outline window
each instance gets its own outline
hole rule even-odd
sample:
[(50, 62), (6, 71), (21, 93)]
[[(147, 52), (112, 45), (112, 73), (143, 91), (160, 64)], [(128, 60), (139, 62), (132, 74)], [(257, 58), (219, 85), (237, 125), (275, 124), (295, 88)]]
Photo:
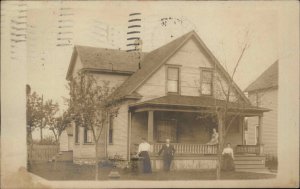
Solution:
[(89, 128), (84, 128), (84, 143), (92, 143), (93, 141), (93, 135), (92, 130), (88, 129)]
[(179, 67), (168, 67), (167, 70), (167, 92), (170, 93), (175, 93), (179, 94)]
[(113, 118), (114, 120), (113, 116), (110, 116), (109, 125), (109, 144), (113, 144)]
[(175, 120), (159, 120), (157, 124), (157, 138), (159, 142), (164, 142), (167, 140), (165, 139), (170, 139), (172, 143), (173, 142), (177, 142), (177, 121)]
[(79, 126), (77, 125), (75, 125), (75, 143), (79, 143)]
[(202, 69), (201, 82), (201, 94), (206, 95), (212, 95), (213, 91), (213, 72), (212, 70), (204, 69), (203, 71)]

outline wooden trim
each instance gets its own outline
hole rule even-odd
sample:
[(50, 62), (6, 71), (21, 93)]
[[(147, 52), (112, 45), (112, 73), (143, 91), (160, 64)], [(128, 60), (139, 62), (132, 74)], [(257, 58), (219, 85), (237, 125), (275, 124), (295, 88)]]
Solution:
[(130, 157), (131, 145), (131, 133), (132, 125), (131, 118), (132, 120), (131, 116), (132, 118), (132, 114), (129, 110), (128, 115), (128, 131), (127, 136), (128, 134), (127, 141), (127, 149), (128, 147), (127, 152), (127, 157), (128, 159), (126, 160), (130, 161)]
[(153, 142), (154, 138), (154, 112), (155, 111), (152, 110), (148, 111), (148, 142), (151, 143)]
[(205, 53), (208, 59), (210, 59), (212, 63), (216, 64), (217, 69), (219, 69), (221, 74), (229, 81), (226, 82), (232, 82), (233, 86), (237, 91), (243, 99), (246, 102), (250, 104), (252, 103), (249, 100), (237, 85), (231, 78), (229, 74), (224, 68), (218, 60), (206, 45), (202, 40), (197, 34), (198, 33), (193, 32), (194, 35), (197, 40), (196, 40), (200, 46), (201, 47), (204, 49), (204, 53)]
[(145, 107), (147, 108), (140, 108), (135, 110), (134, 112), (144, 112), (148, 111), (146, 112), (151, 111), (163, 111), (178, 112), (192, 112), (190, 113), (194, 112), (203, 113), (209, 113), (214, 114), (217, 112), (210, 110), (191, 110), (179, 109), (175, 109), (159, 108), (149, 108)]
[(263, 138), (262, 140), (263, 136), (262, 134), (263, 130), (262, 126), (263, 122), (263, 116), (259, 116), (258, 123), (258, 145), (264, 144), (263, 143)]
[[(165, 87), (166, 95), (170, 94), (173, 95), (181, 95), (181, 68), (182, 66), (180, 65), (166, 64), (165, 69)], [(177, 68), (178, 70), (178, 79), (177, 88), (177, 92), (168, 92), (168, 69), (170, 68)]]
[[(160, 68), (161, 68), (161, 66), (173, 56), (190, 38), (192, 35), (196, 35), (195, 34), (194, 30), (193, 32), (187, 34), (189, 35), (184, 37), (186, 38), (182, 41), (181, 42), (173, 51), (174, 52), (169, 53), (169, 55), (163, 59), (157, 67), (151, 71), (151, 73), (144, 78), (143, 79), (138, 85), (131, 90), (130, 91), (129, 93), (131, 93), (141, 86), (146, 81)], [(187, 35), (186, 33), (185, 35)], [(182, 35), (181, 37), (183, 37)]]
[(245, 145), (245, 118), (241, 116), (240, 119), (241, 124), (242, 136), (242, 144)]
[(70, 78), (72, 73), (75, 66), (76, 60), (78, 56), (77, 50), (75, 45), (74, 47), (73, 50), (71, 57), (71, 59), (67, 72), (66, 79), (69, 81), (72, 79)]
[(96, 69), (86, 68), (82, 68), (81, 70), (86, 72), (95, 73), (111, 74), (124, 75), (130, 76), (131, 75), (136, 72), (130, 71), (122, 71), (118, 70), (104, 69)]
[[(203, 67), (199, 67), (200, 69), (200, 95), (205, 96), (214, 96), (214, 69), (212, 68)], [(211, 94), (207, 95), (209, 94), (203, 94), (202, 92), (203, 76), (203, 71), (210, 71), (212, 74), (211, 90)]]

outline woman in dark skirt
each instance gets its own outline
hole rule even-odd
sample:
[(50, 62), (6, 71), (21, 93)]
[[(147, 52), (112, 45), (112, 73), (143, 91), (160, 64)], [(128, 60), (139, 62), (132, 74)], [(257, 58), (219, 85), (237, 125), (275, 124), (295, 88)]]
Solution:
[(146, 142), (146, 139), (142, 138), (142, 143), (139, 145), (138, 152), (139, 157), (142, 157), (143, 167), (143, 173), (152, 173), (151, 163), (149, 155), (150, 148), (150, 144)]
[(231, 145), (232, 144), (228, 143), (226, 148), (223, 149), (222, 156), (222, 170), (225, 171), (233, 171), (235, 170), (234, 163), (234, 159), (233, 148), (232, 150)]

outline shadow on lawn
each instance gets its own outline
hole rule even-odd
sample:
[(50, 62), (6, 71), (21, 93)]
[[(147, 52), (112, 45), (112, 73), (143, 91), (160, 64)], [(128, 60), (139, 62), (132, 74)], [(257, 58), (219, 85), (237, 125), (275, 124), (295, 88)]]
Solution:
[[(48, 180), (94, 180), (95, 172), (94, 166), (90, 165), (77, 165), (70, 162), (57, 162), (56, 169), (54, 167), (54, 163), (48, 162), (35, 162), (31, 167), (30, 173), (31, 172), (35, 174)], [(160, 171), (155, 171), (151, 174), (136, 174), (132, 173), (127, 169), (117, 169), (121, 176), (118, 180), (216, 180), (216, 174), (214, 170), (204, 170), (172, 171), (167, 173)], [(221, 179), (227, 180), (244, 179), (263, 179), (274, 178), (277, 176), (273, 174), (260, 173), (240, 172), (223, 172)], [(99, 168), (99, 180), (112, 180), (108, 176), (112, 168)]]

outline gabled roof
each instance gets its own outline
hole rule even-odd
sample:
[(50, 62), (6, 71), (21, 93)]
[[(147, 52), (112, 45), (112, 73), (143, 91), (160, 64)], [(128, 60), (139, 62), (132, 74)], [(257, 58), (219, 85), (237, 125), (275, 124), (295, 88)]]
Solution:
[[(137, 52), (127, 52), (123, 50), (100, 48), (85, 46), (81, 46), (75, 45), (74, 48), (71, 60), (67, 74), (67, 79), (69, 79), (74, 69), (76, 56), (80, 59), (83, 67), (82, 69), (90, 70), (95, 71), (103, 71), (108, 72), (123, 73), (132, 74), (138, 69), (139, 55)], [(143, 58), (146, 53), (141, 53), (141, 58)]]
[(278, 60), (274, 63), (266, 70), (253, 82), (244, 90), (247, 92), (249, 92), (264, 89), (276, 87), (278, 87)]
[[(193, 31), (192, 31), (178, 38), (159, 48), (147, 54), (142, 61), (141, 65), (141, 69), (139, 69), (132, 75), (118, 88), (115, 91), (112, 95), (112, 99), (121, 99), (127, 96), (132, 93), (140, 86), (154, 73), (181, 47), (192, 37), (196, 38), (196, 40), (200, 46), (204, 49), (207, 55), (212, 61), (216, 66), (229, 82), (231, 82), (231, 79), (229, 75), (211, 52), (197, 34)], [(233, 81), (234, 88), (240, 95), (244, 100), (246, 102), (250, 104), (250, 102), (236, 84)]]

